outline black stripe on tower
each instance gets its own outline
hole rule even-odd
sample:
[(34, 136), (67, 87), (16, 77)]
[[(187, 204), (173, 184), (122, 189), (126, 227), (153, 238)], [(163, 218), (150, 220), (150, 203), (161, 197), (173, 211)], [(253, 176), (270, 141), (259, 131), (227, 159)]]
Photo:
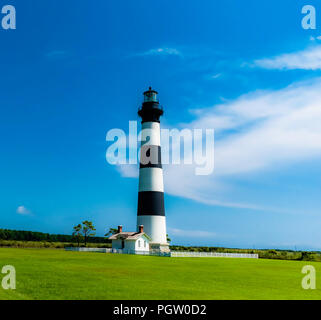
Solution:
[(138, 112), (139, 115), (142, 119), (142, 123), (149, 122), (155, 122), (160, 123), (160, 117), (164, 114), (163, 109), (159, 104), (158, 102), (145, 102), (142, 107)]
[(141, 155), (140, 168), (162, 168), (161, 150), (161, 146), (151, 145), (143, 145), (141, 148)]
[(164, 199), (164, 193), (162, 192), (149, 191), (147, 192), (139, 192), (138, 203), (138, 216), (150, 215), (159, 216), (165, 216)]

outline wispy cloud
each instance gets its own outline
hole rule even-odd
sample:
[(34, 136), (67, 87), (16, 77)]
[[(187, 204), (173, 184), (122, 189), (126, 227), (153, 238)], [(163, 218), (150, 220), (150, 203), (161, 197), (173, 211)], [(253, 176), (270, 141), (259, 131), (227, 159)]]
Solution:
[(19, 206), (16, 211), (17, 214), (22, 215), (31, 215), (31, 211), (29, 210), (24, 206)]
[[(306, 49), (302, 51), (291, 53), (279, 55), (272, 58), (259, 59), (254, 61), (254, 65), (263, 68), (268, 69), (291, 70), (297, 69), (312, 70), (321, 70), (321, 46), (314, 46)], [(321, 37), (317, 37), (317, 39), (321, 39)]]
[(216, 233), (212, 232), (197, 230), (185, 230), (174, 228), (169, 228), (169, 232), (174, 236), (179, 237), (199, 238), (213, 238), (217, 236)]
[(117, 166), (117, 170), (120, 172), (123, 177), (130, 178), (138, 178), (139, 176), (139, 170), (137, 165), (131, 165), (128, 164), (124, 165), (119, 165)]
[(182, 54), (179, 50), (175, 48), (165, 47), (161, 47), (159, 48), (151, 49), (142, 53), (137, 54), (137, 55), (142, 56), (182, 56)]
[[(216, 143), (216, 164), (217, 174), (222, 175), (241, 174), (261, 170), (272, 167), (283, 162), (287, 163), (293, 161), (321, 155), (321, 129), (318, 124), (321, 120), (321, 110), (320, 106), (321, 96), (321, 77), (314, 80), (294, 84), (284, 89), (273, 91), (259, 91), (245, 95), (232, 102), (213, 107), (203, 114), (191, 126), (196, 127), (214, 127), (217, 133), (221, 131), (226, 135)], [(228, 133), (232, 129), (234, 133)]]
[[(278, 210), (274, 208), (264, 208), (250, 203), (233, 203), (233, 201), (226, 201), (226, 194), (230, 193), (233, 188), (233, 178), (242, 178), (254, 173), (263, 173), (269, 170), (278, 170), (278, 168), (311, 159), (321, 157), (321, 110), (320, 106), (321, 96), (321, 77), (313, 80), (294, 84), (281, 90), (271, 91), (257, 91), (240, 97), (233, 101), (217, 105), (199, 114), (198, 119), (191, 123), (184, 125), (191, 128), (214, 128), (220, 138), (216, 139), (215, 152), (215, 169), (213, 175), (202, 177), (193, 175), (193, 166), (170, 166), (165, 170), (166, 188), (172, 194), (192, 199), (201, 202), (214, 205), (244, 208), (250, 208), (258, 210)], [(179, 186), (176, 181), (180, 181)]]
[(208, 77), (210, 79), (215, 80), (222, 77), (222, 73), (217, 73)]

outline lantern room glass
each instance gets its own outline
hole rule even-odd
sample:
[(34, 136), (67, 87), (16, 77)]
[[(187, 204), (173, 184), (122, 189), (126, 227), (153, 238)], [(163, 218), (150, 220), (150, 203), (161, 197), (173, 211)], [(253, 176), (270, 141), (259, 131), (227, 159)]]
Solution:
[(150, 90), (144, 93), (144, 102), (158, 102), (157, 93), (156, 91), (152, 90), (151, 91), (151, 87)]

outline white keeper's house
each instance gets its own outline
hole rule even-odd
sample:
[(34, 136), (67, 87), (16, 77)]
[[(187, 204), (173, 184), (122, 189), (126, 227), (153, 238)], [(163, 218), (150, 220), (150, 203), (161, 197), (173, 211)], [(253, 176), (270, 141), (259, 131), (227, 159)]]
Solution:
[(109, 236), (109, 240), (112, 240), (112, 249), (118, 250), (122, 250), (123, 253), (129, 253), (150, 252), (150, 243), (151, 239), (144, 231), (144, 226), (139, 226), (138, 232), (123, 232), (123, 227), (118, 225), (118, 232), (110, 237)]

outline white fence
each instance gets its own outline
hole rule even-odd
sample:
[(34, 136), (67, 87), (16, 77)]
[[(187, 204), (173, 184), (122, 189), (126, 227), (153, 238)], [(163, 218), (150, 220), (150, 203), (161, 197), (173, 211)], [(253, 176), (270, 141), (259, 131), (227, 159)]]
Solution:
[(65, 249), (66, 251), (83, 252), (90, 252), (105, 253), (109, 253), (111, 249), (109, 248), (95, 248), (75, 247), (66, 247)]
[(65, 249), (66, 251), (83, 252), (87, 252), (106, 253), (125, 254), (140, 255), (160, 256), (170, 257), (170, 253), (157, 252), (149, 251), (139, 251), (123, 249), (124, 250), (119, 249), (105, 248), (98, 248), (70, 247), (66, 247)]
[(172, 255), (168, 252), (169, 253), (164, 252), (152, 251), (139, 251), (123, 249), (108, 249), (110, 250), (109, 253), (124, 254), (142, 255), (156, 256), (160, 256), (169, 257)]
[(248, 254), (230, 253), (226, 253), (206, 252), (200, 252), (176, 251), (172, 251), (171, 253), (171, 257), (215, 257), (234, 258), (248, 258), (257, 259), (259, 258), (258, 254)]
[(70, 247), (65, 249), (66, 251), (85, 252), (109, 253), (122, 254), (145, 255), (153, 256), (174, 257), (212, 257), (235, 258), (246, 258), (257, 259), (259, 258), (258, 254), (250, 254), (228, 253), (204, 252), (199, 252), (177, 251), (166, 252), (150, 251), (144, 251), (126, 250), (106, 248), (84, 248)]

